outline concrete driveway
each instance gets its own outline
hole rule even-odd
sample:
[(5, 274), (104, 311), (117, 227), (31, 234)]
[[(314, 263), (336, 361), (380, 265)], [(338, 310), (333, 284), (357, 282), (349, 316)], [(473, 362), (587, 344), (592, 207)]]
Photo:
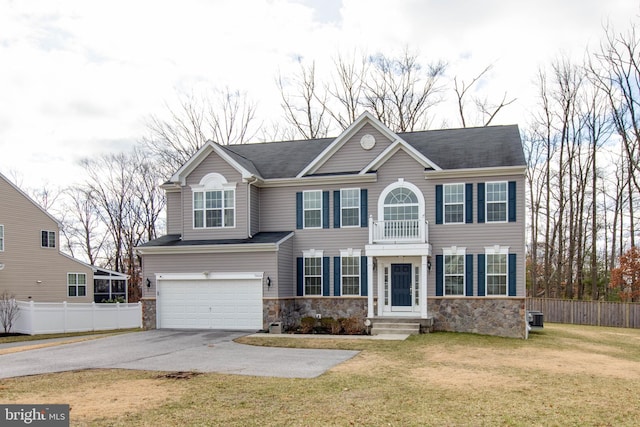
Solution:
[(305, 349), (293, 349), (249, 346), (235, 343), (231, 340), (252, 333), (233, 331), (215, 331), (151, 330), (117, 335), (91, 340), (8, 354), (0, 356), (0, 378), (4, 378), (73, 370), (100, 368), (114, 368), (159, 371), (191, 371), (292, 378), (311, 378), (319, 376), (327, 370), (355, 356), (358, 351)]

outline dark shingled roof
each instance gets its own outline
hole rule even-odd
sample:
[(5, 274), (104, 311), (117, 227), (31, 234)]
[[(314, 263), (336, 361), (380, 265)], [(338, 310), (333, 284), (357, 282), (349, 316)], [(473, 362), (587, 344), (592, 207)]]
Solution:
[(163, 236), (140, 245), (140, 247), (147, 247), (170, 246), (175, 247), (188, 246), (211, 245), (240, 244), (255, 244), (276, 243), (282, 240), (288, 235), (292, 233), (292, 231), (285, 231), (281, 232), (262, 232), (255, 234), (252, 238), (238, 239), (220, 239), (198, 240), (191, 240), (185, 241), (181, 240), (181, 235), (177, 234), (171, 234)]
[[(402, 133), (397, 135), (443, 169), (481, 168), (507, 166), (526, 166), (519, 131), (517, 125), (468, 128), (436, 130)], [(335, 138), (222, 146), (226, 151), (241, 165), (251, 172), (257, 172), (263, 179), (294, 177), (319, 155), (323, 150), (333, 142)]]

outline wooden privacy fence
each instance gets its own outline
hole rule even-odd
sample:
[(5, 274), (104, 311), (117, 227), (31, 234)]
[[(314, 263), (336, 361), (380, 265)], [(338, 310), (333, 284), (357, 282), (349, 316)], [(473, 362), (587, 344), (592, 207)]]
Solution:
[(19, 309), (11, 331), (30, 335), (41, 334), (92, 331), (137, 328), (142, 327), (142, 309), (140, 303), (104, 303), (100, 304), (92, 303), (41, 303), (16, 301)]
[(539, 311), (543, 313), (545, 322), (601, 326), (636, 328), (640, 328), (640, 303), (631, 303), (596, 301), (563, 300), (559, 299), (531, 298), (527, 298), (527, 309), (533, 311)]

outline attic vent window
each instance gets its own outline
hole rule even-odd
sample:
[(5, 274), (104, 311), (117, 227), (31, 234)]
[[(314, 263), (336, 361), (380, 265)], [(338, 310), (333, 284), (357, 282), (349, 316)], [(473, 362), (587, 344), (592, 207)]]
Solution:
[(360, 142), (361, 146), (364, 150), (368, 150), (372, 149), (375, 145), (376, 141), (374, 136), (370, 134), (366, 134), (361, 138)]

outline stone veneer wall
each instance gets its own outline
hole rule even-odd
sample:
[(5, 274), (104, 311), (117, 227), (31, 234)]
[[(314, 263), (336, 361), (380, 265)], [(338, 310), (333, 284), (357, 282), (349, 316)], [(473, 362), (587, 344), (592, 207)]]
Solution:
[(156, 298), (150, 297), (146, 297), (139, 300), (142, 304), (142, 324), (144, 330), (156, 329)]
[(352, 298), (334, 297), (299, 298), (275, 299), (263, 299), (263, 316), (265, 328), (274, 322), (282, 322), (284, 329), (292, 328), (300, 324), (300, 319), (307, 316), (314, 317), (319, 314), (324, 318), (332, 317), (336, 319), (343, 318), (357, 317), (365, 321), (367, 314), (367, 298), (357, 297)]
[(428, 302), (428, 315), (434, 319), (433, 331), (440, 331), (466, 332), (516, 338), (526, 338), (526, 321), (525, 298), (443, 298), (429, 297)]

